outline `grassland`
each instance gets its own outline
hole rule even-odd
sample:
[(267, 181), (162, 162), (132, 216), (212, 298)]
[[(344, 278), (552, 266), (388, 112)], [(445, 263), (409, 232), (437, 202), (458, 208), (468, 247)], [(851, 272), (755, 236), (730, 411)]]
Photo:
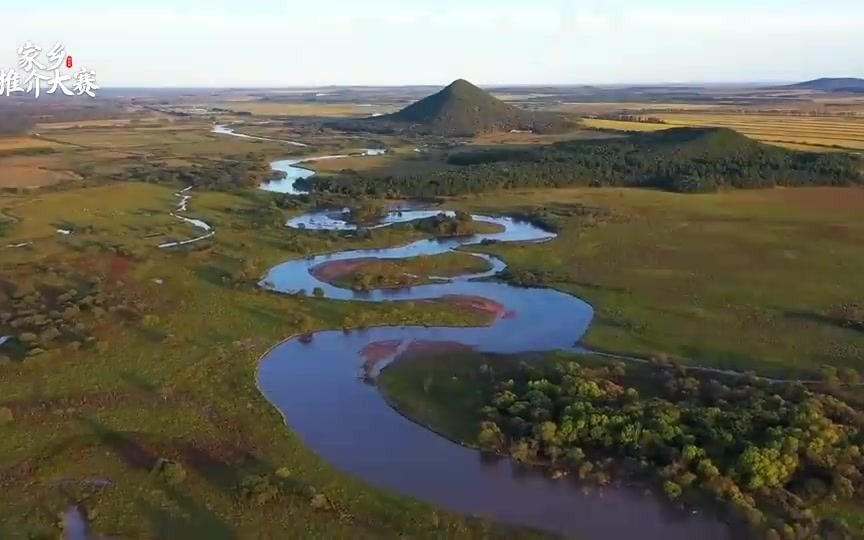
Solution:
[[(282, 158), (303, 153), (302, 149), (276, 142), (234, 138), (210, 133), (210, 123), (201, 120), (165, 121), (160, 116), (134, 120), (125, 119), (53, 124), (41, 130), (38, 136), (0, 138), (0, 188), (34, 188), (75, 181), (82, 185), (91, 185), (100, 183), (122, 174), (130, 168), (145, 164), (172, 166), (184, 165), (188, 166), (251, 154), (275, 158)], [(340, 148), (325, 146), (321, 151), (334, 152)]]
[[(480, 373), (480, 366), (491, 359), (475, 352), (459, 352), (450, 354), (425, 355), (421, 354), (402, 358), (384, 368), (376, 379), (376, 384), (392, 405), (415, 422), (430, 428), (451, 440), (475, 447), (480, 424), (483, 420), (480, 410), (490, 399), (489, 377)], [(494, 359), (495, 372), (503, 377), (510, 369), (516, 369), (524, 357), (515, 356), (499, 356)]]
[(53, 155), (40, 155), (36, 156), (20, 156), (0, 157), (0, 188), (10, 187), (31, 188), (37, 188), (80, 179), (79, 175), (72, 171), (65, 168), (65, 164), (61, 156)]
[[(561, 236), (551, 243), (531, 245), (498, 245), (477, 248), (501, 256), (514, 272), (530, 272), (544, 277), (543, 283), (572, 293), (590, 302), (596, 310), (595, 319), (583, 342), (595, 348), (647, 355), (665, 355), (695, 363), (778, 374), (811, 373), (824, 364), (864, 368), (864, 333), (845, 326), (837, 315), (844, 305), (861, 301), (864, 277), (857, 269), (864, 261), (860, 240), (864, 225), (859, 218), (864, 208), (864, 190), (810, 188), (731, 192), (705, 195), (681, 195), (644, 190), (594, 189), (523, 191), (458, 199), (454, 204), (483, 212), (544, 209), (552, 215), (560, 215)], [(611, 213), (607, 218), (577, 217), (579, 206), (602, 207)]]
[[(482, 324), (483, 316), (448, 305), (403, 303), (355, 304), (267, 294), (253, 284), (273, 263), (335, 250), (391, 246), (423, 237), (407, 229), (382, 229), (363, 241), (334, 234), (284, 230), (285, 217), (263, 193), (193, 193), (189, 214), (215, 225), (217, 235), (193, 248), (169, 251), (154, 248), (160, 242), (194, 236), (195, 230), (167, 215), (177, 204), (176, 187), (115, 183), (65, 191), (0, 196), (0, 304), (9, 284), (64, 280), (66, 271), (101, 276), (111, 289), (140, 307), (141, 317), (129, 320), (109, 315), (95, 331), (100, 346), (80, 350), (58, 349), (24, 362), (0, 363), (0, 407), (10, 407), (15, 420), (0, 427), (0, 488), (6, 493), (0, 512), (0, 538), (58, 535), (58, 512), (74, 503), (81, 504), (95, 532), (134, 538), (365, 537), (480, 537), (511, 533), (370, 487), (337, 471), (309, 451), (256, 389), (254, 375), (259, 356), (281, 338), (325, 328), (357, 328), (380, 324)], [(559, 217), (561, 238), (547, 244), (476, 247), (502, 256), (515, 272), (536, 272), (549, 285), (590, 300), (598, 314), (584, 342), (593, 347), (643, 355), (664, 355), (690, 362), (786, 374), (810, 373), (824, 363), (862, 368), (864, 333), (842, 325), (835, 312), (848, 302), (861, 301), (864, 191), (836, 189), (771, 190), (699, 195), (679, 195), (640, 190), (574, 189), (511, 192), (453, 199), (451, 207), (494, 213), (533, 211), (543, 208)], [(83, 184), (97, 184), (141, 160), (177, 165), (250, 153), (283, 158), (303, 151), (280, 144), (208, 134), (208, 123), (197, 120), (134, 126), (123, 120), (44, 126), (40, 141), (57, 153), (1, 159), (14, 159), (52, 159), (49, 170), (77, 174)], [(150, 471), (159, 456), (179, 462), (188, 473), (181, 485), (169, 485)], [(436, 161), (364, 158), (337, 166), (441, 167)], [(429, 384), (454, 398), (470, 391), (469, 379), (435, 379)], [(571, 213), (581, 204), (609, 209), (608, 217), (595, 220)], [(454, 409), (429, 412), (428, 423), (439, 423), (464, 402), (453, 402)], [(429, 261), (422, 271), (438, 274), (456, 262)], [(322, 153), (345, 148), (346, 141), (327, 138)], [(451, 428), (468, 441), (468, 415)], [(85, 479), (110, 478), (109, 486), (89, 486)], [(418, 273), (400, 263), (383, 271)], [(58, 227), (73, 229), (72, 236), (57, 235)], [(11, 250), (6, 244), (33, 243)]]
[[(384, 232), (364, 241), (351, 241), (324, 234), (285, 231), (281, 214), (261, 214), (267, 194), (194, 193), (189, 213), (216, 226), (217, 236), (193, 249), (170, 251), (155, 249), (150, 233), (171, 226), (166, 214), (177, 202), (170, 188), (143, 184), (122, 184), (40, 195), (36, 198), (0, 197), (0, 207), (20, 220), (5, 231), (4, 240), (33, 240), (30, 248), (3, 251), (2, 282), (22, 284), (76, 272), (102, 276), (107, 286), (135, 302), (143, 317), (130, 320), (109, 316), (96, 330), (100, 348), (52, 350), (38, 357), (0, 365), (0, 404), (12, 410), (15, 420), (0, 427), (0, 484), (6, 495), (0, 513), (0, 537), (9, 538), (58, 535), (57, 514), (72, 503), (81, 505), (94, 532), (126, 537), (153, 538), (344, 537), (434, 536), (469, 537), (497, 534), (486, 525), (455, 517), (363, 484), (336, 471), (306, 449), (256, 389), (254, 373), (259, 356), (281, 338), (322, 328), (356, 327), (401, 321), (422, 324), (478, 324), (484, 318), (477, 313), (437, 304), (389, 303), (365, 306), (266, 293), (253, 284), (270, 265), (289, 258), (336, 249), (390, 245), (418, 237), (406, 230)], [(159, 456), (181, 463), (188, 474), (180, 485), (168, 484), (150, 471)], [(69, 223), (77, 231), (62, 239), (50, 232), (55, 223)], [(109, 478), (108, 486), (87, 484), (93, 478)]]
[(585, 119), (582, 123), (591, 128), (627, 131), (651, 131), (682, 126), (726, 127), (734, 129), (752, 138), (770, 143), (799, 149), (820, 151), (845, 149), (850, 150), (864, 150), (864, 117), (824, 116), (806, 116), (790, 114), (760, 114), (700, 111), (680, 113), (657, 113), (651, 115), (662, 119), (666, 124), (658, 124), (602, 119)]
[(669, 125), (657, 123), (642, 122), (619, 120), (592, 118), (586, 118), (582, 120), (584, 126), (592, 129), (596, 129), (620, 131), (657, 131), (674, 127)]

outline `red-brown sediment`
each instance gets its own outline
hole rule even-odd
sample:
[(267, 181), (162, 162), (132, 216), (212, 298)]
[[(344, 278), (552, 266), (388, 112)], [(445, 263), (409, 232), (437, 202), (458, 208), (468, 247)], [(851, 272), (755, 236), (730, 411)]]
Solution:
[(375, 363), (390, 357), (397, 352), (402, 342), (401, 340), (389, 340), (369, 343), (361, 349), (360, 353), (363, 358), (365, 363)]
[(507, 311), (505, 306), (493, 300), (479, 296), (457, 295), (445, 295), (434, 301), (447, 303), (453, 306), (488, 314), (497, 319), (503, 317)]

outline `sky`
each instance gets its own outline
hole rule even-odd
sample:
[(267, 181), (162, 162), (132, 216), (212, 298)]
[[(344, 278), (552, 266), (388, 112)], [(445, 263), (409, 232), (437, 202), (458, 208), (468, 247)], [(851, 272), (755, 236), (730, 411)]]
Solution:
[(860, 0), (369, 0), (246, 0), (0, 0), (0, 69), (16, 66), (16, 48), (28, 39), (47, 50), (58, 40), (65, 44), (77, 67), (92, 68), (101, 86), (230, 87), (282, 87), (339, 84), (374, 85), (443, 84), (461, 77), (478, 84), (593, 84), (798, 81), (824, 76), (864, 76), (864, 3)]

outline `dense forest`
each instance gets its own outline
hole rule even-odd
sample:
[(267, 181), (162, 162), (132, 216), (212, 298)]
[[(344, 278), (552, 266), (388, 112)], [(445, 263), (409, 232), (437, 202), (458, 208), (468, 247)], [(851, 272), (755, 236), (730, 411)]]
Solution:
[(663, 365), (626, 367), (622, 364), (588, 367), (566, 360), (542, 367), (525, 363), (515, 377), (490, 378), (494, 383), (477, 442), (489, 452), (505, 453), (522, 462), (545, 462), (580, 477), (606, 483), (614, 476), (652, 479), (670, 499), (700, 500), (709, 497), (766, 538), (845, 538), (843, 521), (820, 518), (814, 510), (820, 503), (856, 499), (864, 496), (864, 415), (843, 401), (794, 383), (775, 384), (751, 378), (698, 377), (676, 366)]
[(844, 186), (864, 184), (861, 158), (843, 153), (812, 153), (789, 150), (756, 142), (732, 130), (720, 128), (678, 128), (618, 139), (568, 141), (539, 147), (506, 147), (457, 152), (448, 157), (451, 167), (432, 173), (384, 177), (358, 174), (317, 178), (307, 184), (316, 191), (358, 196), (437, 196), (481, 192), (495, 189), (574, 186), (615, 186), (648, 187), (680, 192), (710, 192), (722, 188), (749, 188), (816, 185)]

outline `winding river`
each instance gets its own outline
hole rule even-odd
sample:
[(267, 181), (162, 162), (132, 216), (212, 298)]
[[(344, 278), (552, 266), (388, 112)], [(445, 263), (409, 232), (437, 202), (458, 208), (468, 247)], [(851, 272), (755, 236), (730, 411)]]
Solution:
[[(370, 257), (395, 259), (438, 254), (489, 240), (504, 242), (532, 242), (552, 240), (555, 236), (530, 224), (505, 217), (475, 216), (477, 220), (501, 224), (503, 232), (440, 240), (422, 240), (404, 246), (370, 250), (350, 250), (285, 262), (269, 270), (260, 285), (278, 292), (310, 292), (317, 287), (330, 299), (371, 302), (434, 299), (453, 296), (482, 297), (505, 307), (490, 326), (465, 328), (387, 326), (349, 332), (321, 331), (308, 338), (292, 338), (272, 348), (262, 359), (257, 374), (259, 388), (270, 402), (281, 411), (288, 426), (329, 463), (372, 484), (458, 512), (592, 540), (634, 538), (646, 540), (723, 539), (732, 538), (728, 526), (710, 516), (673, 508), (661, 498), (632, 487), (617, 485), (600, 488), (566, 479), (552, 480), (542, 472), (518, 466), (506, 459), (488, 460), (472, 449), (460, 446), (411, 421), (389, 406), (369, 378), (408, 347), (458, 343), (484, 352), (507, 353), (574, 348), (590, 324), (594, 312), (587, 302), (553, 289), (517, 288), (503, 283), (472, 280), (502, 271), (506, 265), (498, 258), (478, 254), (492, 263), (492, 271), (405, 289), (358, 292), (340, 288), (317, 279), (310, 270), (323, 263)], [(353, 228), (339, 211), (304, 215), (289, 222), (289, 227), (321, 230)], [(438, 211), (401, 210), (389, 213), (379, 226), (426, 217)], [(311, 173), (296, 166), (299, 160), (275, 161), (272, 166), (291, 175)], [(387, 351), (372, 363), (369, 350)]]

